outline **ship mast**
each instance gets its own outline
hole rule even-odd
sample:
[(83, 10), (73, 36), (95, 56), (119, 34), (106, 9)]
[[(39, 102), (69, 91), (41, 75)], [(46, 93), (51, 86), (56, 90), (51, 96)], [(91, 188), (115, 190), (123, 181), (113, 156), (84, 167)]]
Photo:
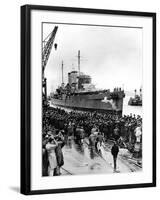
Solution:
[(62, 86), (64, 84), (64, 80), (63, 71), (63, 60), (62, 62)]
[(80, 60), (81, 56), (80, 55), (80, 50), (78, 50), (78, 71), (80, 76)]

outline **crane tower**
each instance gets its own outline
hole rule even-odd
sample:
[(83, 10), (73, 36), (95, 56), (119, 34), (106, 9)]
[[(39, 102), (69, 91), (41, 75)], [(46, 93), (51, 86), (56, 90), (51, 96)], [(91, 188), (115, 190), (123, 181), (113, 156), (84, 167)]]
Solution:
[[(45, 98), (46, 100), (47, 98), (47, 80), (44, 75), (44, 72), (49, 58), (52, 48), (55, 38), (57, 32), (58, 26), (55, 26), (52, 32), (43, 40), (42, 55), (42, 82), (43, 94)], [(55, 50), (57, 49), (57, 45), (56, 43), (54, 44)]]

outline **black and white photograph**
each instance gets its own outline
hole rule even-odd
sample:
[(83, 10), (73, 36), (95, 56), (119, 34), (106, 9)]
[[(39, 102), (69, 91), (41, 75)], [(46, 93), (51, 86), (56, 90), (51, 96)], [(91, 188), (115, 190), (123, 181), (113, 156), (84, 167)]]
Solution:
[(22, 83), (21, 90), (22, 94), (21, 99), (21, 151), (21, 190), (23, 194), (35, 194), (88, 191), (131, 188), (136, 187), (154, 187), (156, 183), (156, 61), (155, 53), (156, 49), (156, 24), (156, 14), (152, 13), (95, 9), (27, 5), (22, 7), (21, 58), (21, 78)]
[(43, 109), (42, 122), (42, 176), (55, 176), (76, 175), (99, 174), (124, 173), (137, 173), (143, 171), (143, 131), (142, 127), (143, 123), (143, 106), (142, 59), (143, 51), (142, 47), (143, 35), (143, 31), (141, 27), (114, 26), (108, 25), (103, 26), (99, 25), (91, 25), (51, 22), (42, 22), (42, 29), (42, 105)]
[(160, 195), (160, 185), (159, 172), (160, 160), (157, 154), (160, 150), (160, 134), (156, 133), (160, 131), (160, 112), (157, 111), (160, 107), (160, 67), (156, 64), (159, 60), (160, 44), (157, 33), (160, 33), (160, 23), (156, 23), (160, 17), (159, 0), (150, 1), (104, 0), (96, 1), (90, 0), (84, 1), (62, 0), (46, 1), (42, 0), (22, 1), (4, 0), (1, 5), (1, 75), (1, 143), (1, 161), (0, 170), (1, 174), (0, 199), (5, 200), (33, 200), (38, 199), (55, 200), (119, 200), (152, 199), (157, 200)]

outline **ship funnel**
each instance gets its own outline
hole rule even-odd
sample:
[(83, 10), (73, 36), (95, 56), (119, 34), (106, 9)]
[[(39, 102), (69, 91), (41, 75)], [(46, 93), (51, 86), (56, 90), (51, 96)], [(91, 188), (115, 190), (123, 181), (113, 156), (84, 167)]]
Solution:
[(135, 88), (134, 93), (135, 91), (135, 97), (136, 95), (137, 90)]
[(142, 89), (140, 87), (140, 99), (142, 99)]

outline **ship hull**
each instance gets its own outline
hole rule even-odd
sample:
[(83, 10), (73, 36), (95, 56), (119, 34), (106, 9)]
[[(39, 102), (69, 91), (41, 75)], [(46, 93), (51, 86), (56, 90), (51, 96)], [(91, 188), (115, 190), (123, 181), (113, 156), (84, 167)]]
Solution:
[(65, 108), (75, 111), (75, 110), (79, 111), (88, 112), (95, 112), (95, 111), (100, 113), (104, 113), (117, 114), (117, 113), (121, 115), (122, 115), (122, 111), (118, 111), (105, 109), (92, 108), (80, 107), (75, 107), (71, 106), (73, 107), (61, 105), (57, 104), (58, 105), (52, 104), (54, 106), (60, 108), (64, 108), (65, 110)]
[(121, 115), (122, 114), (123, 104), (123, 97), (122, 99), (118, 99), (115, 103), (113, 100), (108, 101), (104, 101), (102, 100), (89, 98), (79, 97), (70, 97), (70, 99), (58, 99), (52, 98), (51, 101), (51, 105), (59, 107), (68, 108), (75, 110), (88, 111), (95, 111), (105, 113), (117, 113)]
[(137, 100), (130, 98), (130, 101), (129, 99), (128, 105), (133, 106), (142, 106), (142, 100)]

